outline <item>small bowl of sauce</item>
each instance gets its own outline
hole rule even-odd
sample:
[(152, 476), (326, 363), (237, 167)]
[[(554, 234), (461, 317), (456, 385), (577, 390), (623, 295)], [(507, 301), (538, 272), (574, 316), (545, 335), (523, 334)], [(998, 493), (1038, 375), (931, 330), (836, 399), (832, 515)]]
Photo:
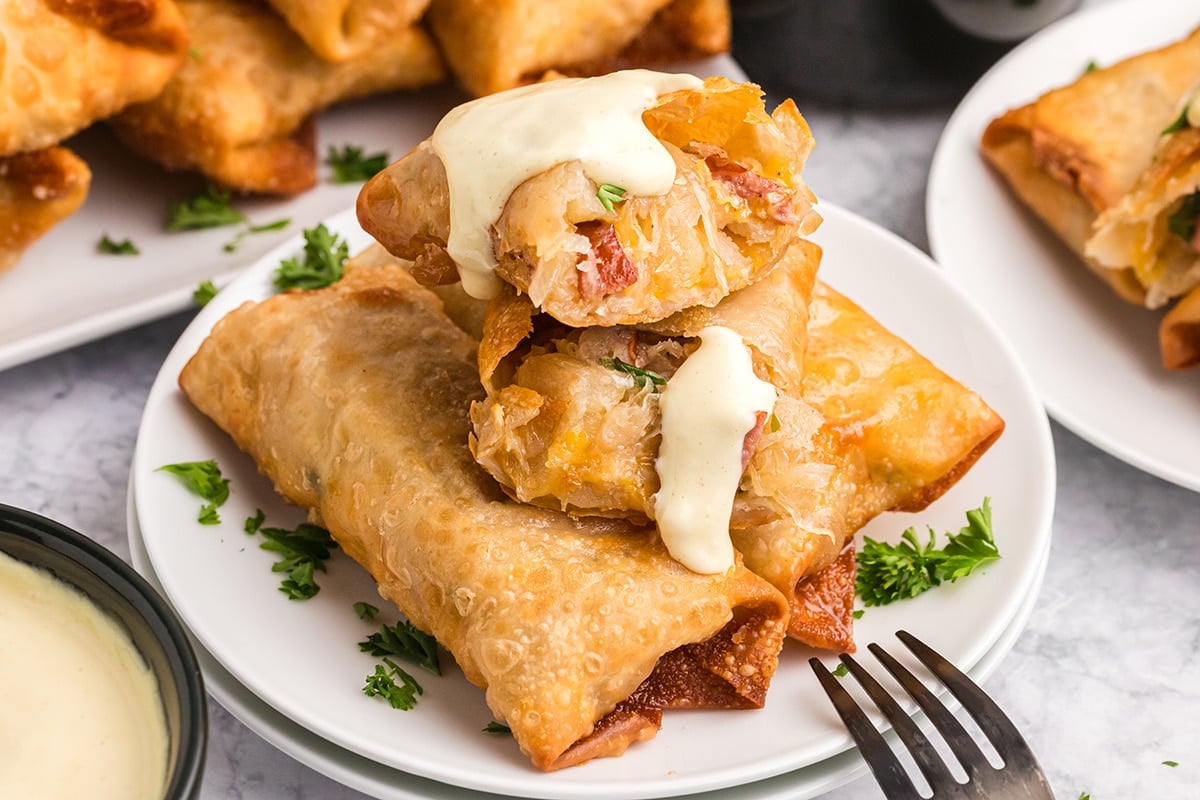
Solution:
[(94, 800), (194, 800), (199, 793), (207, 737), (206, 702), (200, 670), (183, 627), (165, 601), (135, 571), (112, 552), (84, 536), (49, 519), (8, 505), (0, 508), (0, 797), (52, 799), (85, 797)]

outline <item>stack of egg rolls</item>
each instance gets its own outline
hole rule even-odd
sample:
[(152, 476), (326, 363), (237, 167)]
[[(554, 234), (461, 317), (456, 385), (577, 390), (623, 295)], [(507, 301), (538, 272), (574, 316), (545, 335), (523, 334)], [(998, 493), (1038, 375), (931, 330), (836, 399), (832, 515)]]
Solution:
[(1156, 310), (1179, 300), (1177, 308), (1167, 313), (1159, 327), (1162, 362), (1171, 369), (1200, 364), (1200, 320), (1195, 310), (1200, 303), (1200, 248), (1195, 234), (1200, 202), (1200, 105), (1195, 102), (1200, 79), (1200, 33), (1199, 29), (1178, 41), (1081, 74), (1076, 80), (992, 120), (982, 135), (981, 151), (1014, 191), (1077, 255), (1123, 299)]
[[(885, 509), (921, 509), (954, 483), (999, 435), (1004, 423), (985, 403), (816, 278), (822, 252), (805, 238), (819, 220), (801, 175), (812, 137), (793, 104), (767, 115), (756, 87), (714, 79), (651, 95), (641, 120), (677, 168), (663, 195), (628, 193), (612, 204), (597, 201), (603, 182), (578, 160), (555, 164), (520, 181), (481, 235), (495, 261), (499, 290), (473, 299), (450, 253), (453, 165), (427, 142), (371, 180), (360, 193), (359, 220), (381, 243), (355, 258), (344, 279), (323, 291), (289, 293), (236, 309), (218, 324), (179, 378), (188, 397), (249, 453), (287, 499), (305, 507), (378, 582), (381, 594), (448, 649), (537, 768), (554, 769), (618, 753), (655, 733), (665, 708), (748, 708), (762, 705), (786, 635), (817, 647), (853, 650), (854, 531)], [(727, 524), (718, 520), (731, 556), (725, 567), (690, 569), (662, 532), (659, 474), (666, 396), (716, 329), (730, 334), (752, 380), (771, 388), (774, 402), (749, 413), (732, 433), (734, 474)], [(618, 252), (624, 278), (594, 291), (593, 275)], [(605, 229), (603, 253), (585, 232)]]

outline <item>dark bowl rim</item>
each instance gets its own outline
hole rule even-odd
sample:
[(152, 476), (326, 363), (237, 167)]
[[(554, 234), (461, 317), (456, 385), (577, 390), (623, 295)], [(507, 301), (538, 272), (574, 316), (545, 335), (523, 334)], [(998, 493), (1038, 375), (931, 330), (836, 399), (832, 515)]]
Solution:
[(164, 797), (168, 800), (189, 800), (197, 795), (203, 773), (207, 744), (207, 701), (200, 666), (184, 626), (168, 603), (135, 569), (106, 547), (63, 524), (31, 511), (0, 503), (0, 532), (12, 534), (35, 543), (75, 562), (94, 573), (98, 564), (126, 585), (111, 585), (125, 600), (132, 591), (150, 608), (166, 633), (166, 641), (156, 634), (161, 643), (178, 657), (181, 667), (174, 676), (181, 700), (181, 738), (186, 743), (170, 776)]

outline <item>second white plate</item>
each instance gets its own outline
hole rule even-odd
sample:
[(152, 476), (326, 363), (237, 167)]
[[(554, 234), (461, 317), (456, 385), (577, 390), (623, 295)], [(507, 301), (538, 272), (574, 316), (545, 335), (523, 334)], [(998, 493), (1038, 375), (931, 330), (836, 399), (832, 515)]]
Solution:
[[(376, 597), (367, 573), (341, 554), (332, 560), (317, 598), (290, 603), (277, 591), (278, 577), (269, 571), (273, 558), (242, 532), (242, 521), (262, 507), (270, 524), (289, 526), (303, 519), (299, 510), (284, 505), (252, 463), (230, 440), (190, 406), (175, 384), (180, 370), (217, 320), (238, 303), (267, 296), (277, 260), (300, 249), (297, 241), (252, 267), (200, 313), (170, 353), (148, 397), (134, 458), (133, 482), (138, 520), (153, 567), (169, 598), (200, 642), (229, 673), (268, 705), (337, 746), (384, 765), (452, 785), (501, 794), (567, 800), (667, 797), (730, 787), (801, 769), (847, 750), (852, 743), (811, 676), (804, 648), (787, 647), (764, 710), (751, 712), (692, 712), (667, 714), (660, 736), (617, 757), (550, 774), (536, 773), (511, 742), (479, 733), (490, 716), (480, 693), (453, 668), (445, 677), (424, 679), (425, 693), (415, 711), (403, 714), (362, 696), (363, 680), (374, 664), (355, 645), (378, 625), (356, 620), (350, 604)], [(949, 372), (980, 392), (1008, 422), (1004, 436), (951, 492), (920, 515), (885, 515), (866, 528), (871, 537), (895, 540), (905, 526), (929, 524), (942, 531), (961, 528), (965, 511), (990, 496), (1002, 559), (976, 577), (891, 606), (870, 609), (858, 624), (859, 641), (883, 640), (905, 627), (969, 671), (1001, 640), (1037, 583), (1040, 561), (1049, 540), (1055, 486), (1054, 463), (1047, 419), (1015, 354), (990, 322), (921, 252), (881, 229), (837, 208), (823, 206), (826, 221), (816, 237), (825, 249), (822, 275)], [(231, 481), (232, 496), (221, 510), (224, 523), (213, 528), (196, 525), (197, 499), (157, 467), (167, 463), (215, 458)], [(328, 221), (357, 248), (367, 241), (349, 211)]]
[(980, 156), (979, 139), (988, 122), (1008, 109), (1032, 101), (1047, 90), (1073, 82), (1091, 61), (1104, 64), (1177, 40), (1200, 23), (1200, 6), (1169, 0), (1121, 0), (1065, 18), (1020, 45), (990, 70), (966, 96), (945, 128), (934, 157), (927, 195), (927, 224), (932, 253), (946, 270), (999, 324), (1020, 353), (1051, 416), (1078, 435), (1133, 466), (1190, 489), (1200, 490), (1200, 370), (1169, 372), (1161, 367), (1156, 339), (1158, 315), (1119, 300), (1019, 202)]

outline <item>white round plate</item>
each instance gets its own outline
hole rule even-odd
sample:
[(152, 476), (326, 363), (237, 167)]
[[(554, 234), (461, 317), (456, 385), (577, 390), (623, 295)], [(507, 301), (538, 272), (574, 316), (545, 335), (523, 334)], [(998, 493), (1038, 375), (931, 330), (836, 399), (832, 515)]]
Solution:
[[(480, 691), (468, 685), (448, 657), (445, 677), (418, 676), (426, 690), (415, 710), (403, 713), (362, 695), (363, 680), (375, 664), (356, 644), (379, 626), (356, 619), (351, 603), (377, 597), (369, 576), (341, 553), (332, 558), (319, 595), (305, 602), (286, 601), (270, 568), (273, 558), (242, 532), (243, 520), (263, 508), (269, 524), (290, 527), (303, 519), (301, 511), (285, 505), (229, 439), (191, 407), (177, 387), (177, 374), (217, 320), (237, 304), (269, 295), (271, 275), (280, 258), (300, 250), (298, 241), (256, 264), (203, 310), (170, 353), (148, 397), (134, 458), (133, 481), (136, 511), (151, 562), (169, 598), (201, 644), (252, 693), (291, 720), (339, 746), (378, 763), (433, 780), (485, 792), (557, 800), (665, 797), (725, 788), (801, 769), (849, 749), (852, 744), (811, 675), (803, 647), (786, 647), (765, 709), (747, 712), (667, 713), (660, 735), (621, 756), (546, 775), (535, 771), (510, 740), (479, 733), (491, 718)], [(921, 252), (888, 233), (838, 208), (822, 207), (826, 220), (817, 237), (826, 251), (822, 275), (949, 372), (980, 392), (1007, 419), (1007, 432), (970, 473), (943, 498), (920, 515), (884, 515), (865, 529), (874, 538), (895, 540), (906, 526), (930, 524), (940, 531), (960, 529), (966, 512), (990, 496), (1002, 559), (970, 579), (888, 607), (869, 610), (858, 624), (859, 641), (882, 640), (900, 627), (908, 629), (962, 667), (971, 670), (1002, 637), (1036, 583), (1039, 559), (1049, 540), (1055, 481), (1048, 421), (1012, 349), (975, 306)], [(171, 476), (155, 470), (166, 463), (215, 458), (231, 482), (231, 498), (221, 509), (222, 525), (206, 527), (195, 522), (199, 501)], [(352, 252), (368, 241), (349, 211), (327, 222), (349, 238)]]
[[(340, 747), (291, 721), (259, 699), (218, 663), (202, 646), (193, 642), (204, 676), (206, 690), (228, 711), (257, 734), (287, 754), (333, 780), (381, 800), (498, 800), (501, 796), (430, 781), (374, 762)], [(847, 751), (809, 766), (771, 778), (713, 792), (686, 796), (689, 800), (809, 800), (851, 782), (866, 771), (866, 766), (856, 751)], [(989, 651), (968, 673), (981, 684), (993, 673), (1025, 627), (1036, 603), (1049, 555), (1049, 540), (1040, 559), (1036, 579), (1012, 622)], [(136, 516), (131, 479), (127, 507), (128, 537), (133, 565), (160, 592), (164, 591), (151, 565)]]
[(1122, 302), (1027, 210), (980, 157), (979, 139), (990, 119), (1077, 78), (1091, 60), (1102, 65), (1179, 39), (1200, 24), (1200, 5), (1172, 0), (1122, 0), (1070, 15), (1018, 46), (990, 70), (966, 96), (946, 126), (934, 156), (927, 195), (927, 224), (932, 253), (949, 275), (992, 316), (1019, 352), (1049, 413), (1067, 428), (1114, 456), (1155, 476), (1200, 491), (1200, 370), (1168, 371), (1161, 367), (1157, 344), (1158, 314)]

